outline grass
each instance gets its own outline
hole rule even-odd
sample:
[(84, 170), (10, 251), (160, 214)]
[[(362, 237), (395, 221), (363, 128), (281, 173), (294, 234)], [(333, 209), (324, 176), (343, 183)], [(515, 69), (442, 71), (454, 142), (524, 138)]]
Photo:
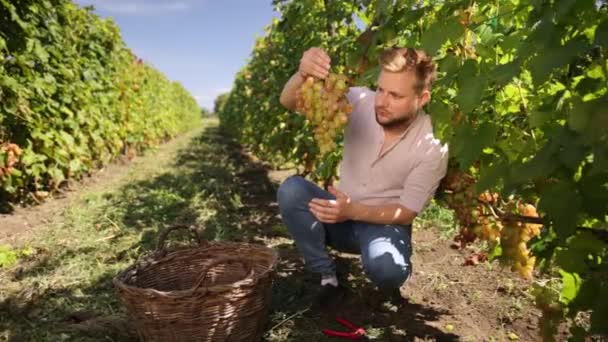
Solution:
[(456, 235), (460, 228), (457, 220), (455, 216), (454, 211), (439, 203), (433, 199), (429, 204), (418, 216), (414, 222), (413, 227), (415, 229), (423, 229), (434, 228), (440, 231), (442, 238), (449, 239)]

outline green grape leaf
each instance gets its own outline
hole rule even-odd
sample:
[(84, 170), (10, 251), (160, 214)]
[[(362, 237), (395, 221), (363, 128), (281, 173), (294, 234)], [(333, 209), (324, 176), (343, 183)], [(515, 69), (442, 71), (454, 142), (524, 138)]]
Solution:
[(534, 110), (536, 111), (531, 111), (529, 114), (529, 119), (531, 127), (538, 128), (542, 127), (545, 123), (550, 122), (551, 117), (552, 119), (551, 113), (540, 111)]
[(567, 244), (556, 252), (555, 257), (556, 264), (566, 272), (583, 274), (587, 272), (590, 266), (591, 260), (593, 260), (593, 256), (603, 252), (606, 247), (606, 244), (600, 241), (589, 231), (583, 231), (568, 239)]
[(438, 71), (446, 74), (449, 75), (456, 73), (460, 66), (460, 65), (459, 61), (457, 57), (450, 53), (448, 53), (445, 57), (438, 62), (439, 66)]
[(577, 296), (580, 289), (581, 283), (582, 282), (580, 276), (576, 273), (571, 273), (560, 271), (562, 279), (562, 290), (560, 296), (560, 300), (565, 304), (567, 304), (573, 300)]
[(589, 150), (584, 141), (584, 137), (580, 136), (572, 131), (566, 131), (562, 137), (562, 141), (567, 141), (567, 143), (562, 144), (559, 154), (559, 159), (564, 165), (573, 170), (576, 170), (580, 164), (582, 160), (586, 157), (589, 152)]
[(503, 86), (510, 82), (514, 77), (518, 76), (521, 72), (521, 67), (522, 63), (520, 58), (505, 64), (498, 65), (491, 71), (489, 79), (498, 86)]
[(450, 124), (453, 112), (447, 104), (442, 101), (437, 99), (433, 99), (429, 105), (429, 112), (433, 120), (433, 123), (442, 124)]
[(504, 177), (508, 169), (507, 169), (503, 163), (498, 162), (492, 165), (480, 168), (480, 174), (479, 179), (476, 185), (476, 190), (478, 194), (486, 190), (494, 188), (497, 184), (500, 179)]
[(430, 55), (434, 55), (448, 38), (445, 32), (445, 25), (440, 21), (435, 21), (428, 29), (424, 31), (420, 41), (422, 46)]
[(528, 66), (535, 84), (538, 85), (542, 84), (547, 81), (552, 72), (561, 67), (571, 62), (573, 58), (583, 53), (589, 46), (588, 42), (583, 37), (579, 36), (567, 42), (565, 45), (557, 47), (549, 47), (546, 51), (541, 50), (530, 62)]
[(444, 33), (451, 42), (454, 43), (458, 42), (464, 33), (464, 27), (460, 23), (457, 17), (453, 16), (448, 18), (448, 19), (444, 21), (444, 28), (443, 26)]
[(461, 86), (458, 95), (455, 100), (463, 112), (468, 113), (473, 111), (480, 105), (486, 86), (486, 79), (483, 77), (479, 77), (475, 78), (472, 78)]
[(379, 66), (376, 65), (376, 66), (368, 68), (364, 73), (358, 80), (357, 78), (356, 84), (364, 84), (369, 85), (374, 84), (376, 83), (381, 70)]
[(549, 186), (541, 192), (541, 198), (539, 204), (539, 208), (544, 211), (552, 222), (558, 237), (564, 239), (573, 234), (576, 229), (577, 217), (581, 209), (582, 201), (575, 186), (572, 183), (565, 181), (560, 182)]
[(545, 179), (547, 175), (551, 175), (559, 166), (559, 161), (556, 157), (556, 155), (559, 151), (561, 145), (558, 140), (551, 140), (537, 152), (533, 159), (523, 164), (514, 164), (513, 169), (510, 173), (511, 177), (511, 180), (517, 183), (525, 183), (531, 180)]
[(498, 131), (498, 127), (492, 123), (486, 122), (475, 129), (468, 124), (463, 124), (456, 129), (455, 135), (452, 140), (453, 152), (454, 157), (458, 160), (462, 169), (465, 169), (472, 165), (474, 161), (478, 159), (484, 148), (494, 145)]
[(605, 168), (603, 173), (598, 173), (585, 175), (580, 179), (579, 184), (583, 202), (583, 206), (588, 212), (599, 220), (603, 220), (608, 210), (608, 174)]
[(568, 124), (571, 128), (580, 133), (584, 134), (587, 129), (587, 127), (590, 123), (593, 109), (591, 103), (587, 102), (582, 102), (581, 98), (577, 98), (572, 102), (574, 102), (573, 107), (568, 116)]
[[(606, 82), (603, 78), (603, 74), (600, 74), (599, 77), (591, 78), (593, 77), (586, 77), (581, 80), (576, 86), (576, 91), (581, 94), (590, 94), (595, 92), (605, 87)], [(600, 70), (601, 73), (601, 69)]]
[(605, 49), (608, 49), (608, 19), (604, 19), (597, 27), (595, 33), (595, 38), (594, 43), (597, 45), (601, 46)]
[(458, 105), (459, 105), (460, 109), (466, 113), (473, 111), (480, 103), (486, 86), (486, 81), (485, 77), (477, 76), (478, 70), (478, 66), (476, 61), (470, 59), (465, 62), (458, 75), (458, 83), (459, 89), (458, 94), (455, 100)]

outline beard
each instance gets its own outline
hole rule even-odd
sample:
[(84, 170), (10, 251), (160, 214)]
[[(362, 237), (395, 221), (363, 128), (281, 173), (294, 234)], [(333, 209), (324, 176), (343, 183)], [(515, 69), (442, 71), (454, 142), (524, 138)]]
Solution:
[(393, 129), (401, 127), (406, 126), (414, 120), (418, 111), (416, 110), (412, 110), (402, 115), (396, 116), (385, 116), (381, 119), (379, 113), (379, 109), (375, 107), (375, 114), (376, 122), (381, 126), (386, 129)]

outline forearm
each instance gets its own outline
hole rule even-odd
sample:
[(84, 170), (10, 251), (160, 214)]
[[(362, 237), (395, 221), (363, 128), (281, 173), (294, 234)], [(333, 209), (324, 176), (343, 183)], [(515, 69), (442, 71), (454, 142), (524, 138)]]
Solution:
[(362, 221), (377, 224), (393, 224), (408, 225), (412, 223), (417, 214), (413, 211), (410, 210), (399, 204), (373, 205), (367, 205), (357, 202), (350, 203), (349, 216), (348, 214), (349, 219), (357, 221)]
[(296, 93), (297, 89), (301, 86), (304, 80), (300, 73), (296, 72), (289, 80), (285, 85), (280, 96), (280, 103), (286, 108), (290, 110), (295, 110), (296, 104)]

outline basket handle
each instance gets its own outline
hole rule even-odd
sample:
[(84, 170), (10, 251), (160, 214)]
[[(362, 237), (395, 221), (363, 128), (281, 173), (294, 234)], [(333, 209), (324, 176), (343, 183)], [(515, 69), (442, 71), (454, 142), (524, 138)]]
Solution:
[(187, 230), (190, 232), (191, 236), (198, 244), (200, 246), (205, 244), (204, 240), (202, 240), (198, 232), (194, 226), (190, 226), (183, 224), (176, 224), (165, 229), (160, 232), (156, 249), (156, 253), (162, 256), (166, 255), (167, 251), (166, 250), (166, 240), (170, 232), (178, 230)]
[(211, 268), (219, 264), (228, 263), (232, 262), (239, 263), (244, 266), (248, 271), (246, 276), (241, 279), (253, 278), (255, 283), (257, 283), (257, 276), (255, 275), (255, 271), (251, 262), (247, 261), (242, 258), (232, 257), (223, 257), (216, 259), (204, 267), (202, 268), (200, 277), (190, 291), (193, 292), (197, 290), (203, 284), (207, 277), (208, 271)]

